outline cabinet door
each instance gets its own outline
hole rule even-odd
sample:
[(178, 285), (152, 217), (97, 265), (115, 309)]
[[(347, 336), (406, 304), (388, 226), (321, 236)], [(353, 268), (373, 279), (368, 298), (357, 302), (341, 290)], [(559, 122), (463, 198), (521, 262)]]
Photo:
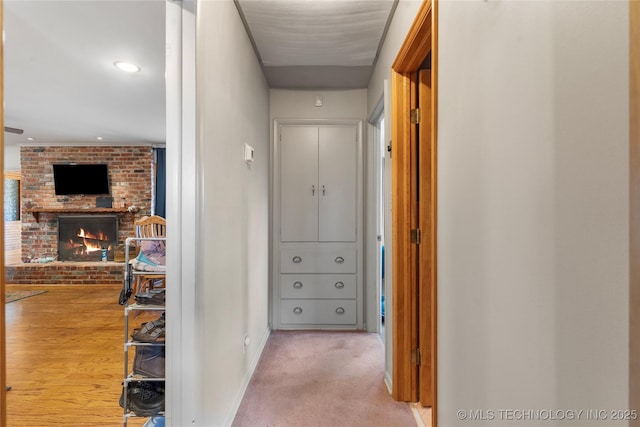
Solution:
[(357, 187), (357, 140), (356, 128), (352, 126), (319, 127), (319, 184), (320, 188), (319, 205), (319, 241), (333, 242), (350, 241), (356, 241)]
[(292, 241), (296, 242), (309, 241), (318, 241), (318, 196), (319, 192), (317, 179), (318, 175), (318, 127), (284, 126), (281, 128), (280, 159), (280, 217), (281, 241)]

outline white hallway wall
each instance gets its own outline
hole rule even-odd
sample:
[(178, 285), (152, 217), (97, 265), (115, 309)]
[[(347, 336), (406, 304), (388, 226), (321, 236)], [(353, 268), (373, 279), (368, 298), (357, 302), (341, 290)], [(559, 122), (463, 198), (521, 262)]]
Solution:
[[(233, 1), (199, 1), (197, 13), (196, 59), (197, 67), (197, 165), (182, 165), (186, 168), (197, 167), (200, 218), (197, 226), (201, 242), (197, 254), (197, 313), (192, 313), (201, 323), (202, 354), (200, 358), (201, 397), (203, 417), (198, 426), (222, 426), (230, 424), (269, 331), (268, 325), (269, 125), (269, 89)], [(245, 142), (255, 149), (255, 161), (249, 166), (243, 160), (243, 150)], [(245, 351), (242, 344), (246, 335), (251, 342)]]
[[(439, 304), (440, 416), (444, 426), (469, 425), (456, 417), (456, 410), (487, 409), (615, 410), (628, 408), (628, 227), (628, 6), (626, 2), (463, 2), (445, 1), (440, 4), (439, 123)], [(531, 421), (509, 421), (497, 415), (490, 425), (530, 425)], [(603, 421), (588, 421), (583, 413), (581, 425), (603, 425)], [(546, 421), (545, 426), (571, 424), (560, 421)]]
[[(270, 114), (271, 120), (280, 119), (353, 119), (366, 120), (366, 89), (330, 91), (332, 90), (298, 90), (270, 89)], [(321, 95), (323, 100), (323, 107), (315, 107), (315, 95)]]
[[(440, 1), (438, 138), (439, 148), (438, 254), (439, 294), (439, 426), (570, 425), (571, 421), (549, 420), (537, 422), (510, 419), (498, 409), (567, 410), (626, 409), (628, 390), (628, 7), (626, 2), (526, 2), (446, 1)], [(376, 105), (391, 64), (412, 21), (404, 11), (416, 10), (420, 2), (401, 1), (369, 87), (369, 112)], [(492, 420), (460, 420), (457, 410), (481, 410)], [(605, 421), (588, 420), (583, 411), (579, 425), (610, 425)]]

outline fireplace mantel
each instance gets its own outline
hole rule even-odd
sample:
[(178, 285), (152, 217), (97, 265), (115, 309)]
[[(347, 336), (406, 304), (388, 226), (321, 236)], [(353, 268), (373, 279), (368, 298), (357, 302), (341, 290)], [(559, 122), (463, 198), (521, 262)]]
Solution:
[(25, 210), (28, 213), (32, 213), (37, 222), (39, 222), (39, 217), (40, 213), (65, 213), (98, 214), (125, 213), (129, 213), (133, 214), (135, 212), (131, 212), (126, 208), (30, 208)]

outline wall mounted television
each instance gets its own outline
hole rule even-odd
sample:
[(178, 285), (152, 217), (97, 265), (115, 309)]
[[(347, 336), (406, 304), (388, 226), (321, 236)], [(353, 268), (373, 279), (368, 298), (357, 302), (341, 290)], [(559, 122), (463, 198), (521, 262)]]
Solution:
[(56, 195), (104, 195), (110, 193), (109, 188), (108, 168), (107, 164), (53, 164), (54, 186)]

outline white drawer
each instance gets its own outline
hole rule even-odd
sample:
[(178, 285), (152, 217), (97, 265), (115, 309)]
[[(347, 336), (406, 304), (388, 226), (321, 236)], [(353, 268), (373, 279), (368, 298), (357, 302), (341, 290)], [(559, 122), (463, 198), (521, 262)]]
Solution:
[(281, 324), (297, 324), (301, 325), (305, 324), (320, 325), (355, 325), (356, 321), (356, 304), (355, 300), (281, 300), (280, 303), (281, 316)]
[(281, 251), (280, 266), (280, 273), (356, 273), (356, 249), (353, 247), (346, 247), (342, 248), (318, 246), (314, 247), (283, 248)]
[(339, 299), (356, 298), (357, 294), (356, 289), (356, 276), (353, 274), (321, 274), (317, 275), (299, 274), (282, 274), (280, 277), (280, 298), (314, 298)]

